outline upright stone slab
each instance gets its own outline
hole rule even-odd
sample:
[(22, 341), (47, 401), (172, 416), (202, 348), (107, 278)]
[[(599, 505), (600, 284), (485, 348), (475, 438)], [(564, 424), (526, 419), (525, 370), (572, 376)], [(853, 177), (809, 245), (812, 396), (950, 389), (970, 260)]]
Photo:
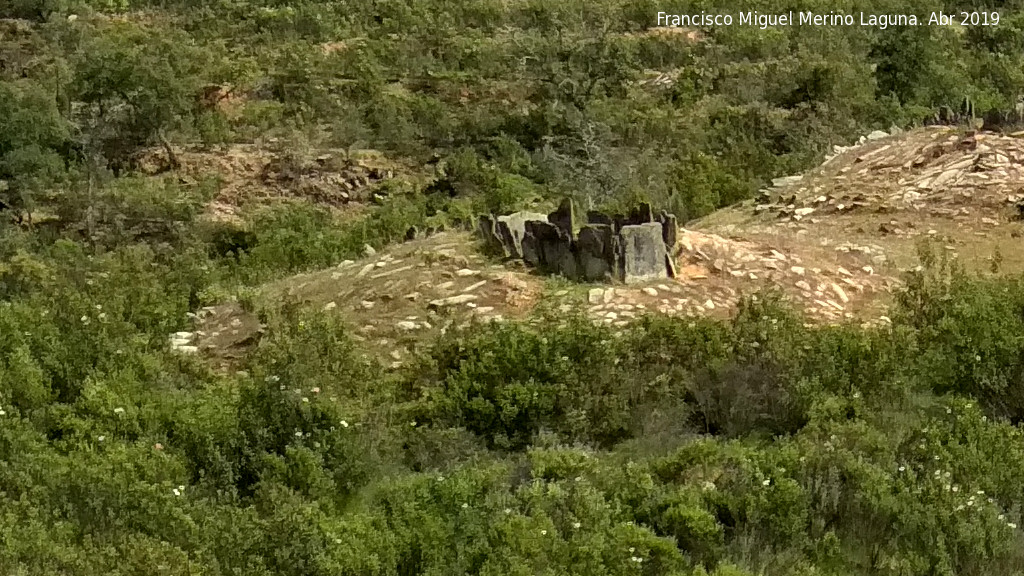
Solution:
[(649, 222), (644, 224), (624, 226), (620, 232), (621, 241), (620, 248), (624, 283), (634, 283), (667, 277), (665, 256), (666, 256), (662, 225), (656, 222)]
[(650, 204), (642, 201), (639, 206), (631, 211), (628, 224), (631, 225), (636, 225), (654, 222), (653, 210)]
[(547, 217), (543, 214), (530, 212), (517, 212), (509, 215), (498, 216), (495, 228), (496, 235), (503, 248), (505, 257), (510, 258), (524, 258), (522, 243), (525, 232), (526, 221), (535, 220), (545, 221)]
[(603, 281), (613, 277), (613, 268), (615, 260), (612, 242), (613, 236), (611, 226), (603, 224), (591, 224), (581, 228), (577, 241), (577, 253), (579, 264), (579, 276), (586, 281)]
[[(523, 248), (525, 261), (545, 272), (552, 273), (557, 271), (557, 263), (559, 256), (559, 229), (554, 225), (544, 221), (528, 220), (525, 225), (525, 231)], [(533, 261), (527, 258), (528, 252), (532, 252), (531, 256)]]
[(624, 276), (625, 278), (623, 239), (618, 230), (615, 230), (612, 236), (612, 245), (611, 249), (613, 254), (611, 264), (613, 278), (618, 281), (624, 281)]
[(539, 241), (534, 234), (529, 220), (521, 240), (522, 259), (527, 265), (536, 268), (540, 268), (541, 264), (541, 257)]
[(599, 224), (611, 226), (613, 223), (612, 217), (600, 211), (591, 210), (587, 212), (587, 224)]
[(673, 253), (677, 242), (678, 234), (678, 222), (675, 215), (662, 211), (659, 218), (663, 228), (663, 239), (669, 254)]
[(623, 226), (630, 224), (627, 217), (621, 214), (615, 214), (611, 217), (612, 223), (613, 234), (618, 234)]
[[(479, 237), (483, 240), (488, 249), (493, 250), (501, 248), (501, 243), (495, 231), (495, 220), (489, 215), (479, 215), (477, 222), (477, 229)], [(407, 234), (407, 240), (409, 239)]]
[(570, 236), (560, 229), (558, 237), (558, 242), (553, 255), (553, 263), (554, 272), (572, 281), (576, 281), (579, 279), (578, 252), (578, 244)]
[(538, 267), (541, 271), (551, 274), (559, 274), (571, 279), (577, 278), (577, 270), (574, 243), (570, 236), (563, 230), (551, 223), (538, 221), (527, 221), (527, 234), (536, 239)]
[(547, 221), (567, 233), (570, 238), (573, 236), (574, 210), (572, 201), (568, 198), (564, 198), (561, 202), (557, 210), (548, 215)]

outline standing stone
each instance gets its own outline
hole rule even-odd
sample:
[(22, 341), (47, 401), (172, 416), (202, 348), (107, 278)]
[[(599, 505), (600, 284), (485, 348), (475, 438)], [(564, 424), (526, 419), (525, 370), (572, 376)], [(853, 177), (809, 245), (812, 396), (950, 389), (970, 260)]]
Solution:
[(613, 234), (619, 234), (622, 227), (629, 224), (629, 222), (625, 216), (621, 214), (614, 214), (612, 217)]
[(623, 240), (619, 229), (612, 234), (612, 258), (611, 265), (613, 278), (619, 281), (623, 281), (625, 276), (625, 272), (623, 254)]
[(562, 256), (562, 242), (559, 228), (552, 223), (540, 221), (526, 221), (526, 233), (536, 239), (537, 267), (546, 273), (557, 273), (559, 262)]
[(587, 224), (601, 224), (611, 226), (613, 223), (613, 219), (609, 216), (599, 211), (592, 210), (587, 212)]
[(665, 254), (665, 244), (663, 238), (662, 224), (654, 222), (649, 222), (644, 224), (624, 226), (620, 232), (621, 240), (620, 250), (623, 269), (623, 280), (627, 283), (632, 283), (667, 277)]
[(502, 245), (499, 238), (496, 234), (495, 225), (495, 219), (489, 215), (479, 215), (477, 222), (477, 228), (478, 234), (483, 241), (488, 251), (496, 251), (500, 250)]
[(532, 267), (539, 268), (541, 264), (540, 251), (539, 243), (531, 228), (528, 226), (523, 235), (520, 243), (520, 247), (523, 261), (528, 265)]
[(629, 220), (629, 224), (634, 225), (649, 223), (654, 221), (653, 211), (651, 205), (643, 201), (639, 206), (630, 212)]
[(561, 275), (569, 280), (575, 281), (579, 279), (579, 269), (578, 264), (579, 260), (578, 249), (578, 244), (568, 235), (563, 230), (559, 230), (558, 242), (556, 249), (554, 264), (555, 273)]
[(661, 222), (663, 230), (663, 238), (667, 251), (671, 254), (674, 250), (677, 242), (678, 230), (678, 222), (675, 215), (662, 211), (659, 220)]
[(573, 235), (574, 209), (572, 201), (568, 198), (564, 198), (561, 202), (557, 210), (549, 214), (547, 218), (548, 221), (567, 233), (570, 238)]
[(611, 226), (603, 224), (591, 224), (581, 228), (577, 242), (579, 263), (579, 274), (585, 281), (601, 281), (613, 276), (614, 254), (612, 243), (612, 231)]
[(518, 212), (508, 215), (498, 216), (496, 224), (496, 235), (503, 249), (506, 258), (524, 258), (521, 244), (525, 233), (525, 223), (530, 220), (536, 220), (545, 221), (547, 217), (543, 214), (528, 212)]

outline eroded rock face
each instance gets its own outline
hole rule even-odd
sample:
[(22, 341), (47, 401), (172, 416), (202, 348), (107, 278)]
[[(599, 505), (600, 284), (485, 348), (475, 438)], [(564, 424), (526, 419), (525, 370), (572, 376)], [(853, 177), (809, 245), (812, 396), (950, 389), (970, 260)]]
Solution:
[(663, 211), (656, 216), (650, 205), (643, 203), (628, 216), (618, 215), (611, 216), (595, 211), (587, 212), (587, 222), (576, 237), (573, 230), (574, 212), (572, 203), (565, 199), (556, 211), (549, 214), (522, 212), (495, 217), (484, 215), (478, 221), (478, 232), (485, 241), (509, 258), (520, 258), (527, 264), (549, 274), (561, 275), (571, 280), (600, 281), (612, 279), (629, 282), (674, 276), (674, 267), (669, 255), (677, 242), (678, 226), (676, 217)]

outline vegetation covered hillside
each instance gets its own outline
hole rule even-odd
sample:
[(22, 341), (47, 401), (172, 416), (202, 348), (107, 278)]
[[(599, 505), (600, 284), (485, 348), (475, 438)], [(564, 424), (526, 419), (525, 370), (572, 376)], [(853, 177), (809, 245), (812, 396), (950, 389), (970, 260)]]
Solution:
[[(971, 126), (919, 129), (926, 120), (972, 107), (977, 117), (1007, 118), (1024, 96), (1024, 5), (1001, 2), (999, 26), (657, 28), (656, 13), (800, 10), (922, 14), (974, 9), (961, 2), (724, 2), (527, 0), (397, 1), (0, 0), (0, 573), (16, 575), (717, 575), (1015, 575), (1024, 573), (1024, 297), (1012, 210), (1019, 136), (974, 133)], [(623, 209), (643, 199), (689, 220), (681, 279), (643, 287), (573, 285), (513, 268), (482, 253), (464, 229), (478, 213), (549, 208), (567, 195), (581, 208)], [(772, 179), (811, 170), (835, 149), (879, 129), (889, 135), (761, 194)], [(878, 252), (836, 255), (835, 241), (883, 248)], [(478, 296), (456, 312), (443, 309), (451, 291)], [(872, 301), (841, 278), (892, 296)], [(862, 193), (861, 211), (843, 212), (836, 204)]]

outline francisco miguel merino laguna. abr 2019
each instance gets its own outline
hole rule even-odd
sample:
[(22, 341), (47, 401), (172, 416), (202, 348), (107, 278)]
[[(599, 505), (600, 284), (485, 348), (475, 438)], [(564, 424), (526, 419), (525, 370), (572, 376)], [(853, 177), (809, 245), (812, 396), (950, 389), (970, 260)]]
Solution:
[(833, 12), (826, 14), (819, 14), (812, 12), (793, 12), (766, 14), (753, 11), (739, 13), (735, 19), (730, 14), (710, 14), (703, 12), (696, 14), (668, 14), (660, 11), (657, 16), (657, 25), (662, 26), (729, 26), (735, 22), (742, 26), (754, 26), (764, 29), (774, 27), (800, 25), (821, 26), (868, 26), (884, 29), (894, 25), (915, 26), (919, 24), (917, 16), (912, 14), (872, 14), (860, 12), (857, 17), (849, 14), (837, 14)]

